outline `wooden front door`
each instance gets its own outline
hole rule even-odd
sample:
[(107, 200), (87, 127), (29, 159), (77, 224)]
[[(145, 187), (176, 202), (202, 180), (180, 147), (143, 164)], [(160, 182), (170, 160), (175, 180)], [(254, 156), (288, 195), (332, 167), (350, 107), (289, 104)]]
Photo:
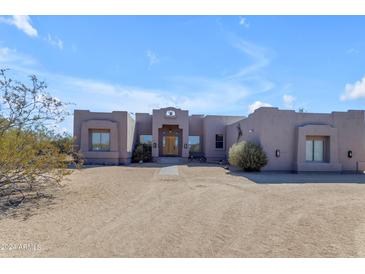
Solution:
[(169, 155), (173, 156), (178, 155), (178, 136), (168, 135), (167, 136), (163, 136), (163, 154), (165, 155)]

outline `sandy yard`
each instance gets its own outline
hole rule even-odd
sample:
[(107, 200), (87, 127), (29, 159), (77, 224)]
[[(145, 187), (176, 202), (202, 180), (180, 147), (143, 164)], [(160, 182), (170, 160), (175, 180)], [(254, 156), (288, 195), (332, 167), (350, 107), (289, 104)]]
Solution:
[[(365, 257), (365, 183), (365, 175), (317, 175), (304, 177), (296, 174), (250, 175), (256, 183), (239, 174), (227, 174), (223, 168), (212, 166), (181, 166), (164, 169), (153, 165), (120, 167), (92, 167), (74, 172), (59, 190), (54, 193), (54, 198), (36, 204), (25, 203), (15, 210), (11, 209), (0, 215), (0, 257), (208, 257)], [(311, 183), (322, 179), (324, 183)], [(19, 248), (20, 243), (29, 246)], [(272, 184), (268, 178), (274, 178)]]

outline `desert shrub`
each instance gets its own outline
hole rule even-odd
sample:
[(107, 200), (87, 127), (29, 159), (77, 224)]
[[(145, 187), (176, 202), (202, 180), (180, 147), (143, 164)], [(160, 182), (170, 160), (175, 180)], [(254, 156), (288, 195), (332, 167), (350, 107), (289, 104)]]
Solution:
[(52, 144), (57, 148), (59, 153), (64, 154), (68, 156), (66, 162), (69, 164), (75, 163), (79, 165), (84, 163), (83, 162), (83, 155), (79, 152), (77, 152), (74, 148), (75, 139), (70, 135), (66, 133), (62, 133), (64, 134), (51, 134), (50, 139)]
[(246, 171), (260, 171), (260, 169), (266, 165), (268, 161), (265, 153), (260, 145), (253, 142), (240, 142), (233, 145), (229, 150), (229, 163), (234, 166), (238, 168), (242, 169)]
[(51, 136), (51, 143), (58, 149), (60, 153), (68, 154), (72, 154), (74, 143), (74, 139), (69, 134), (65, 133), (63, 134), (58, 134)]
[(133, 152), (132, 157), (132, 161), (134, 162), (138, 162), (142, 161), (144, 162), (148, 162), (152, 160), (152, 148), (151, 144), (147, 144), (143, 143), (145, 144), (137, 144)]
[(52, 96), (47, 91), (47, 86), (43, 81), (39, 81), (35, 75), (30, 76), (30, 81), (26, 83), (20, 82), (9, 77), (7, 69), (0, 69), (0, 195), (4, 195), (4, 189), (20, 189), (26, 193), (30, 191), (35, 191), (37, 187), (43, 186), (48, 184), (61, 182), (65, 175), (70, 174), (70, 170), (67, 168), (73, 149), (68, 140), (59, 140), (53, 137), (53, 130), (52, 126), (59, 124), (69, 114), (66, 110), (67, 104)]
[(60, 182), (64, 176), (70, 173), (66, 166), (67, 158), (67, 154), (61, 153), (57, 147), (53, 145), (50, 139), (35, 132), (29, 131), (8, 130), (2, 134), (0, 141), (0, 187), (6, 187), (14, 183), (19, 187), (26, 188), (31, 188), (53, 182)]

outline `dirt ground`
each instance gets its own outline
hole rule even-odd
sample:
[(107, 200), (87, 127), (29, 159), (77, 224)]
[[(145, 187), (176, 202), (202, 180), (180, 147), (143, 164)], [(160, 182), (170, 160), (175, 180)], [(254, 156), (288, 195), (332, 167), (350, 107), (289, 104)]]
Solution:
[[(249, 180), (244, 173), (227, 174), (223, 168), (212, 166), (192, 166), (182, 165), (165, 173), (160, 171), (160, 167), (152, 165), (120, 167), (90, 167), (73, 173), (60, 189), (54, 193), (54, 197), (35, 204), (26, 202), (17, 209), (11, 209), (0, 214), (0, 257), (365, 257), (365, 183), (365, 175), (332, 175), (334, 180), (340, 178), (339, 182), (358, 182), (354, 183), (330, 183), (325, 175), (308, 176), (305, 182), (291, 183), (290, 179), (306, 178), (296, 174), (284, 174), (274, 175), (275, 183), (268, 183), (267, 175), (257, 175), (258, 183)], [(323, 178), (325, 183), (310, 183)]]

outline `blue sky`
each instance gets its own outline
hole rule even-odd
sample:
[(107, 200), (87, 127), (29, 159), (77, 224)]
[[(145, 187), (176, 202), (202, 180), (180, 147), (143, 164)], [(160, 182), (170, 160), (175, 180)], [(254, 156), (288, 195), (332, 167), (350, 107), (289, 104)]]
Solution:
[[(62, 100), (74, 103), (70, 110), (74, 108), (98, 111), (126, 110), (132, 112), (149, 112), (154, 108), (174, 106), (190, 110), (191, 114), (212, 114), (247, 115), (259, 106), (273, 106), (285, 109), (303, 109), (310, 112), (344, 111), (348, 109), (365, 109), (365, 38), (364, 34), (365, 17), (335, 16), (129, 16), (0, 16), (0, 66), (11, 68), (14, 76), (22, 79), (32, 72), (48, 83), (49, 92)], [(72, 116), (61, 126), (72, 133)]]

